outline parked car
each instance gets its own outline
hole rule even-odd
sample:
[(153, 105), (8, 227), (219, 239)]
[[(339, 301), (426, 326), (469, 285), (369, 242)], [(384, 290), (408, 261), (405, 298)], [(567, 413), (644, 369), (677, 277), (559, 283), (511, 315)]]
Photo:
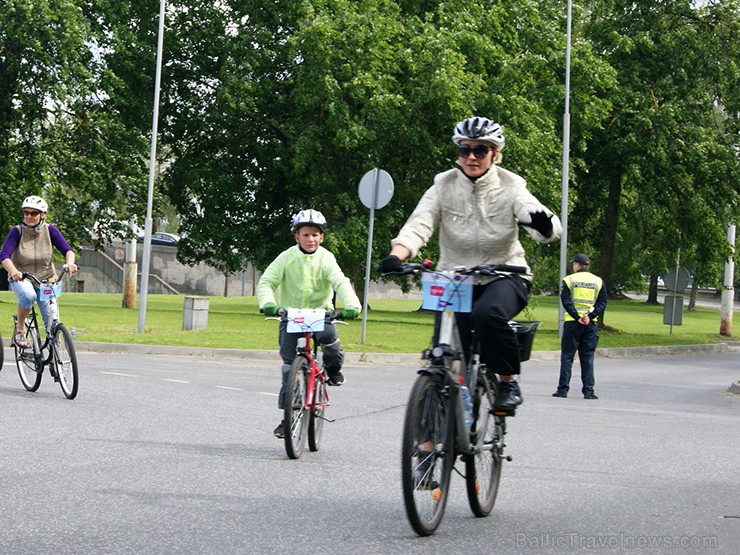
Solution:
[[(152, 232), (151, 243), (153, 245), (174, 246), (176, 247), (179, 241), (180, 237), (175, 234), (163, 232)], [(142, 235), (138, 238), (140, 242), (144, 242), (144, 235)]]

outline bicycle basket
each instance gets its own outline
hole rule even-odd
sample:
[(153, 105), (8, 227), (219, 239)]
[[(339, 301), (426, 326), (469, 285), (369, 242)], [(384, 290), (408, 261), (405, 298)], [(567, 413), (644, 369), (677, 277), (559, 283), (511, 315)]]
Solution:
[(45, 283), (39, 288), (38, 297), (40, 301), (47, 301), (52, 298), (57, 298), (61, 296), (62, 292), (62, 282), (58, 282), (53, 284)]
[(537, 321), (510, 321), (509, 324), (513, 330), (518, 343), (519, 351), (519, 358), (521, 362), (528, 361), (531, 355), (533, 342), (536, 330), (537, 330), (543, 322)]

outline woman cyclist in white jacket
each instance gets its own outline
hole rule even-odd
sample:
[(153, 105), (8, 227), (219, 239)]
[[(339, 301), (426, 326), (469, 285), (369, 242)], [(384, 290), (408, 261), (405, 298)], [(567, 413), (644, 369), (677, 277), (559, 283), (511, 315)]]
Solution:
[[(518, 175), (499, 166), (505, 139), (500, 125), (484, 117), (471, 117), (460, 122), (455, 126), (452, 139), (458, 148), (458, 158), (454, 169), (438, 174), (397, 236), (391, 243), (391, 252), (381, 263), (378, 269), (382, 274), (398, 270), (402, 261), (414, 257), (439, 227), (440, 260), (437, 265), (438, 270), (454, 270), (456, 266), (470, 267), (481, 264), (506, 264), (528, 267), (524, 250), (519, 240), (519, 225), (524, 226), (531, 236), (539, 242), (548, 243), (559, 239), (562, 228), (558, 217), (527, 190), (526, 181)], [(526, 307), (532, 278), (531, 271), (526, 274), (513, 274), (500, 278), (476, 277), (473, 309), (470, 314), (458, 314), (458, 323), (463, 344), (468, 345), (471, 326), (478, 338), (481, 362), (500, 373), (501, 389), (496, 405), (497, 409), (512, 410), (522, 403), (522, 394), (515, 378), (520, 372), (518, 343), (508, 322)]]

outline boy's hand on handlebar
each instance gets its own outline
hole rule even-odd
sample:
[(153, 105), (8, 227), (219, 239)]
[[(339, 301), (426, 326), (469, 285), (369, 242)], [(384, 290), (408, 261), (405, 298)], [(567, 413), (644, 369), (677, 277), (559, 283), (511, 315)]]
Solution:
[(340, 315), (342, 320), (352, 320), (356, 319), (360, 311), (354, 308), (346, 308), (342, 310)]
[(393, 255), (389, 255), (382, 260), (381, 261), (377, 268), (378, 272), (382, 274), (397, 272), (402, 271), (403, 267), (402, 262), (397, 256)]
[(274, 303), (267, 303), (262, 307), (261, 311), (267, 316), (276, 316), (278, 312), (278, 308), (276, 304)]

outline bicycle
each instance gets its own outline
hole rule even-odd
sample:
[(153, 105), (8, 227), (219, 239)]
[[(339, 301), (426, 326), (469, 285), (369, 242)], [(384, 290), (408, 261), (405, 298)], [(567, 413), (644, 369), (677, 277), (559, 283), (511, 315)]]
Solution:
[(297, 341), (297, 355), (290, 367), (286, 383), (284, 410), (284, 420), (286, 428), (284, 438), (286, 453), (290, 459), (299, 459), (305, 448), (306, 438), (310, 450), (314, 452), (319, 451), (324, 421), (334, 422), (325, 416), (326, 409), (330, 404), (327, 381), (328, 377), (323, 367), (319, 368), (318, 359), (318, 344), (313, 333), (322, 331), (326, 323), (349, 325), (339, 320), (340, 312), (321, 309), (289, 309), (279, 308), (277, 318), (270, 317), (265, 319), (287, 322), (287, 332), (304, 334)]
[[(432, 347), (423, 351), (422, 358), (425, 362), (411, 390), (405, 416), (402, 446), (402, 485), (406, 514), (413, 529), (421, 536), (429, 536), (435, 532), (442, 520), (448, 498), (452, 469), (463, 475), (455, 466), (458, 455), (464, 463), (467, 494), (470, 508), (477, 517), (487, 516), (492, 511), (498, 492), (503, 461), (512, 459), (504, 454), (507, 416), (514, 416), (515, 411), (495, 411), (499, 380), (494, 370), (479, 363), (474, 335), (470, 350), (470, 360), (466, 362), (456, 321), (456, 312), (470, 312), (472, 308), (472, 275), (497, 276), (500, 272), (525, 273), (527, 268), (507, 265), (482, 265), (467, 269), (461, 268), (453, 272), (439, 272), (430, 268), (430, 263), (416, 264), (405, 263), (400, 271), (384, 275), (423, 274), (423, 308), (441, 312), (438, 336)], [(520, 360), (528, 359), (534, 333), (541, 322), (524, 323), (511, 321), (510, 325), (520, 341)], [(470, 405), (466, 412), (463, 395), (466, 386), (470, 390)]]
[[(23, 272), (23, 279), (29, 279), (39, 287), (39, 301), (49, 300), (49, 318), (45, 340), (41, 340), (35, 304), (26, 318), (26, 338), (30, 346), (26, 348), (19, 347), (13, 340), (16, 364), (21, 381), (27, 391), (33, 392), (37, 391), (41, 382), (44, 368), (48, 366), (49, 371), (55, 382), (59, 383), (66, 398), (71, 400), (76, 397), (78, 390), (78, 364), (71, 333), (59, 319), (59, 310), (57, 300), (62, 292), (62, 282), (50, 283), (45, 280), (40, 280), (32, 274)], [(15, 337), (17, 326), (17, 315), (13, 315), (13, 337)], [(65, 264), (64, 271), (68, 271)]]

